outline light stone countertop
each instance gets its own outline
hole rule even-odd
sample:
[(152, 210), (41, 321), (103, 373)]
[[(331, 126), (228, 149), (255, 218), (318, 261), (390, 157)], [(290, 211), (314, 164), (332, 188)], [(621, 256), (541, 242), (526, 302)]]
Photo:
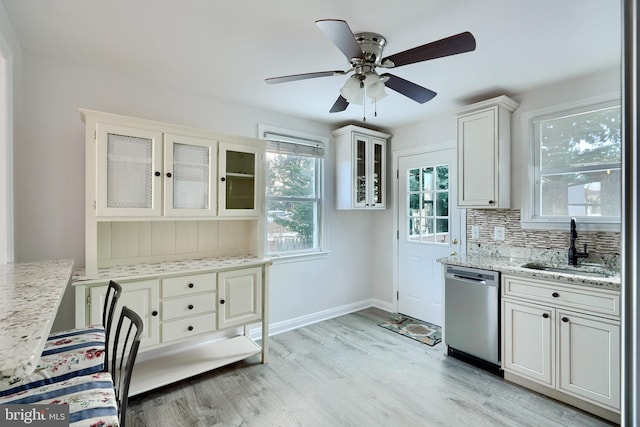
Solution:
[(272, 263), (270, 259), (259, 258), (249, 255), (243, 255), (241, 256), (228, 256), (213, 258), (192, 259), (180, 261), (172, 261), (153, 263), (148, 263), (100, 268), (96, 276), (86, 276), (84, 270), (79, 270), (74, 273), (73, 282), (74, 285), (82, 285), (98, 283), (102, 283), (109, 280), (121, 280), (142, 279), (142, 278), (184, 273), (194, 273), (231, 268), (255, 266)]
[(574, 284), (613, 290), (620, 290), (621, 282), (621, 277), (619, 271), (612, 277), (596, 277), (579, 274), (581, 269), (586, 271), (593, 270), (606, 270), (606, 268), (584, 264), (576, 269), (574, 274), (538, 270), (523, 268), (522, 265), (528, 263), (540, 263), (554, 267), (571, 269), (572, 267), (564, 263), (542, 261), (538, 259), (492, 256), (477, 254), (454, 256), (437, 259), (442, 264), (476, 268), (502, 272), (500, 273), (534, 278), (539, 279), (561, 281)]
[(11, 378), (30, 374), (36, 367), (57, 313), (58, 308), (73, 271), (74, 260), (52, 260), (39, 262), (0, 264), (0, 382)]

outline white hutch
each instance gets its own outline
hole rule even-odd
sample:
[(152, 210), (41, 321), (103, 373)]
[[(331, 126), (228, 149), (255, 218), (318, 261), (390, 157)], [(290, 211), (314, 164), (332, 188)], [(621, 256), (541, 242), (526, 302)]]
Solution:
[[(144, 321), (143, 339), (131, 386), (130, 396), (258, 354), (266, 363), (268, 344), (268, 268), (271, 262), (264, 258), (264, 146), (261, 140), (216, 134), (211, 131), (81, 109), (81, 114), (86, 126), (86, 247), (85, 270), (77, 272), (74, 281), (76, 300), (75, 318), (77, 328), (100, 323), (104, 296), (109, 280), (115, 280), (124, 287), (119, 306), (128, 306), (138, 313)], [(250, 337), (251, 325), (255, 325), (253, 332), (262, 337), (260, 345)]]

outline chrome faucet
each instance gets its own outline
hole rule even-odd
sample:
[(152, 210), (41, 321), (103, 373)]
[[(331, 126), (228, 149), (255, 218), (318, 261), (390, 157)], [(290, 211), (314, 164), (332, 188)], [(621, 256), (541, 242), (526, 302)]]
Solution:
[(575, 246), (575, 241), (578, 237), (576, 229), (576, 222), (575, 218), (572, 218), (570, 224), (570, 246), (568, 250), (568, 264), (576, 267), (578, 258), (585, 258), (588, 256), (587, 249), (587, 244), (584, 244), (584, 252), (578, 252)]

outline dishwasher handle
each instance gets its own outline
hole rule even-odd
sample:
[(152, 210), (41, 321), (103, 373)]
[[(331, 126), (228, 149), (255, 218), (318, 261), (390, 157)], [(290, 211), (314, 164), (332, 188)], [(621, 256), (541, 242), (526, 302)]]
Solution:
[(475, 284), (480, 284), (485, 285), (487, 284), (485, 280), (483, 279), (471, 277), (467, 277), (456, 274), (453, 274), (452, 277), (453, 278), (457, 280)]

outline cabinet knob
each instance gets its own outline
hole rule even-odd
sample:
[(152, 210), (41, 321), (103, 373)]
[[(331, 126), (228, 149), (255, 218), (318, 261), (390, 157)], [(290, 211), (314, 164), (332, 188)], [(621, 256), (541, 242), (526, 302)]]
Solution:
[(194, 284), (193, 283), (189, 283), (188, 286), (190, 288), (194, 288)]
[(221, 181), (223, 182), (227, 180), (226, 179), (225, 177), (221, 177)]
[(560, 293), (554, 292), (552, 293), (552, 297), (557, 298), (561, 295), (558, 294)]
[(569, 322), (569, 318), (567, 317), (562, 317), (562, 318), (561, 320), (566, 323), (567, 322)]
[(194, 329), (194, 327), (192, 326), (188, 326), (188, 331), (193, 331)]
[(549, 314), (547, 313), (543, 313), (542, 317), (546, 319), (549, 318)]
[(191, 310), (195, 307), (191, 304), (189, 304), (188, 307), (189, 310)]
[(161, 176), (161, 173), (158, 171), (157, 171), (153, 174), (157, 177)]
[(153, 317), (154, 315), (154, 317), (158, 315), (158, 311), (155, 310), (151, 313)]
[(490, 199), (488, 203), (491, 205), (494, 205), (495, 203), (495, 201), (491, 200)]
[(225, 304), (226, 301), (223, 299), (221, 299), (220, 302), (220, 304)]
[(170, 178), (172, 177), (172, 173), (171, 172), (167, 172), (166, 175), (169, 179)]

